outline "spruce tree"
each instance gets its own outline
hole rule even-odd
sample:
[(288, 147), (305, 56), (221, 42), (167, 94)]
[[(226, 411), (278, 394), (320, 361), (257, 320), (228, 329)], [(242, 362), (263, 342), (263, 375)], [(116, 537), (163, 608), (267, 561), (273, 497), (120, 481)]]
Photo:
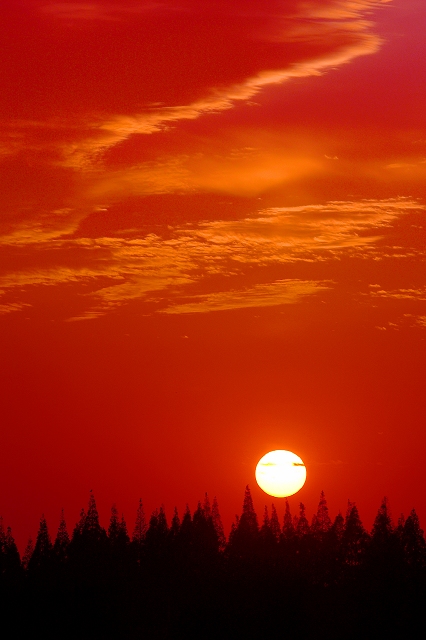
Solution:
[(301, 502), (299, 506), (300, 510), (299, 515), (297, 519), (296, 529), (296, 533), (299, 538), (306, 536), (310, 531), (309, 523), (306, 517), (305, 505)]
[(4, 545), (4, 576), (9, 584), (18, 583), (21, 577), (21, 562), (19, 553), (10, 526), (8, 526), (6, 530)]
[(219, 546), (219, 551), (224, 551), (226, 544), (226, 540), (223, 526), (221, 518), (219, 511), (218, 502), (216, 496), (213, 499), (211, 511), (211, 516), (218, 540)]
[(257, 515), (254, 509), (251, 493), (248, 484), (245, 490), (243, 505), (243, 511), (237, 522), (236, 528), (233, 532), (228, 545), (232, 556), (242, 559), (246, 559), (253, 558), (256, 552), (259, 531)]
[(426, 545), (423, 531), (420, 527), (419, 519), (415, 510), (416, 509), (412, 509), (404, 524), (402, 534), (402, 545), (404, 554), (404, 558), (407, 564), (418, 569), (426, 565)]
[(111, 508), (111, 514), (110, 521), (108, 529), (108, 538), (111, 545), (115, 545), (119, 537), (120, 531), (120, 523), (119, 518), (118, 511), (114, 503)]
[(27, 570), (32, 555), (34, 551), (34, 543), (32, 538), (30, 537), (25, 548), (24, 553), (22, 559), (22, 565), (25, 571), (26, 570)]
[(135, 526), (133, 532), (132, 537), (132, 541), (138, 545), (142, 545), (146, 534), (147, 528), (143, 506), (142, 499), (140, 499), (137, 511)]
[(360, 519), (357, 507), (354, 503), (348, 501), (347, 513), (346, 513), (344, 529), (342, 536), (342, 546), (343, 558), (346, 565), (351, 566), (357, 566), (362, 563), (366, 551), (368, 540), (368, 535), (365, 530)]
[(67, 554), (69, 544), (70, 540), (64, 516), (64, 511), (62, 508), (61, 512), (60, 521), (58, 529), (53, 548), (54, 554), (60, 561), (65, 561)]
[(277, 543), (276, 538), (272, 530), (267, 506), (265, 505), (262, 525), (260, 529), (259, 536), (262, 552), (264, 559), (271, 559), (275, 548)]
[(28, 564), (28, 569), (29, 573), (39, 574), (43, 574), (45, 578), (50, 571), (52, 566), (52, 552), (53, 548), (46, 520), (43, 513), (40, 522), (40, 524), (33, 552)]
[(295, 534), (294, 521), (291, 515), (289, 503), (286, 497), (285, 510), (282, 532), (282, 536), (284, 540), (292, 540)]
[(176, 541), (179, 535), (180, 527), (180, 520), (177, 507), (175, 505), (174, 512), (171, 522), (170, 529), (170, 536), (173, 541)]
[(144, 546), (147, 528), (143, 506), (142, 499), (139, 499), (139, 504), (137, 509), (135, 525), (133, 530), (131, 548), (132, 546), (132, 552), (139, 570), (142, 565), (143, 548)]
[(330, 531), (331, 527), (331, 520), (329, 514), (327, 503), (325, 496), (324, 491), (321, 491), (319, 504), (318, 505), (317, 511), (313, 519), (311, 530), (314, 536), (320, 537)]
[(389, 504), (387, 497), (384, 497), (375, 519), (373, 526), (371, 535), (373, 544), (376, 545), (386, 545), (392, 537), (394, 530), (390, 513)]
[(271, 510), (270, 527), (273, 535), (277, 543), (280, 539), (281, 533), (281, 529), (276, 509), (274, 504), (272, 504)]

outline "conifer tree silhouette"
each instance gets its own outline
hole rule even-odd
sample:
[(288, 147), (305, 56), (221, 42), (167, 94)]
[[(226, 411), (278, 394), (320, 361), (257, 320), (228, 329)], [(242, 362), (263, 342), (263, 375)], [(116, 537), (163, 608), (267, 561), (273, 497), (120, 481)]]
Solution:
[(283, 522), (282, 536), (284, 540), (288, 541), (294, 538), (295, 532), (294, 521), (291, 515), (289, 503), (287, 498), (286, 498), (284, 519)]
[(318, 505), (317, 511), (313, 518), (311, 528), (312, 533), (316, 536), (322, 536), (328, 532), (331, 528), (331, 520), (329, 514), (328, 506), (325, 497), (324, 491), (321, 491), (319, 504)]
[(259, 532), (259, 540), (260, 546), (259, 550), (261, 553), (264, 562), (271, 561), (275, 559), (275, 552), (277, 545), (277, 541), (271, 527), (271, 520), (270, 520), (267, 506), (265, 505), (262, 525)]
[(391, 518), (389, 503), (387, 497), (384, 497), (380, 506), (373, 524), (370, 542), (367, 552), (367, 565), (370, 572), (374, 579), (379, 581), (381, 585), (386, 587), (400, 579), (400, 576), (403, 570), (403, 551)]
[(105, 530), (101, 526), (99, 520), (99, 516), (94, 496), (92, 490), (90, 493), (88, 509), (87, 513), (84, 519), (82, 530), (83, 536), (87, 537), (94, 541), (95, 540), (103, 540), (106, 538), (106, 534)]
[(281, 534), (281, 529), (276, 509), (274, 504), (272, 504), (271, 509), (270, 527), (273, 535), (277, 543), (278, 542), (279, 542)]
[(13, 536), (11, 527), (9, 525), (6, 530), (4, 541), (3, 574), (9, 584), (13, 584), (18, 583), (21, 577), (21, 562), (19, 553)]
[(335, 537), (338, 542), (340, 542), (342, 538), (344, 530), (345, 524), (345, 520), (343, 516), (340, 511), (339, 511), (334, 520), (332, 526), (332, 530)]
[(373, 524), (371, 537), (374, 544), (381, 545), (386, 545), (392, 537), (394, 530), (390, 513), (389, 502), (386, 496), (385, 496), (380, 506)]
[(219, 542), (211, 515), (207, 513), (199, 501), (193, 516), (192, 526), (193, 530), (193, 547), (195, 560), (199, 565), (203, 565), (207, 562), (211, 563), (214, 556), (218, 553), (219, 547)]
[(43, 513), (40, 522), (40, 524), (35, 543), (34, 550), (29, 560), (28, 567), (29, 573), (43, 573), (46, 578), (52, 567), (52, 552), (53, 548), (46, 520)]
[(299, 508), (300, 508), (299, 515), (296, 521), (296, 528), (295, 526), (297, 536), (300, 538), (307, 535), (310, 531), (309, 523), (306, 517), (306, 511), (304, 503), (300, 503)]
[(60, 521), (57, 533), (53, 547), (54, 556), (61, 562), (65, 562), (67, 555), (70, 540), (65, 520), (64, 513), (64, 508), (61, 511)]
[(18, 582), (21, 576), (21, 563), (19, 553), (12, 535), (11, 527), (7, 527), (6, 531), (4, 530), (3, 519), (0, 515), (0, 587), (2, 583), (10, 585)]
[(425, 566), (426, 562), (426, 545), (423, 531), (420, 527), (419, 519), (415, 510), (413, 508), (404, 523), (401, 542), (404, 554), (404, 558), (408, 565), (417, 569)]
[(243, 505), (242, 515), (236, 520), (236, 525), (233, 530), (228, 545), (232, 556), (242, 559), (248, 559), (255, 556), (259, 532), (257, 515), (254, 509), (251, 493), (248, 484), (245, 490)]
[(142, 545), (146, 534), (147, 528), (143, 506), (142, 499), (140, 499), (137, 511), (135, 526), (133, 532), (132, 537), (132, 541), (138, 545)]
[(3, 517), (1, 515), (0, 518), (0, 581), (4, 571), (5, 553), (7, 552), (5, 551), (6, 535), (4, 529), (3, 521)]
[(211, 511), (211, 516), (218, 540), (219, 546), (219, 551), (224, 551), (226, 544), (226, 540), (223, 526), (221, 518), (219, 511), (218, 502), (216, 496), (213, 499)]
[(118, 511), (114, 503), (111, 508), (111, 514), (109, 526), (108, 531), (108, 537), (111, 545), (115, 545), (116, 544), (120, 534), (120, 524)]
[(369, 537), (362, 524), (356, 505), (348, 500), (348, 505), (345, 520), (344, 528), (341, 539), (343, 560), (347, 566), (358, 566), (363, 562), (368, 542)]
[(25, 548), (24, 553), (22, 559), (22, 565), (25, 571), (28, 569), (29, 562), (34, 551), (34, 543), (32, 538), (30, 537)]
[(180, 520), (177, 507), (175, 505), (173, 516), (171, 521), (170, 530), (170, 536), (173, 541), (176, 541), (179, 535), (180, 527)]
[(206, 492), (204, 497), (203, 506), (202, 508), (206, 518), (211, 517), (212, 515), (210, 502), (209, 497), (207, 492)]
[(157, 558), (167, 549), (168, 531), (168, 526), (164, 508), (162, 505), (159, 510), (154, 510), (151, 516), (145, 539), (147, 549), (152, 556)]

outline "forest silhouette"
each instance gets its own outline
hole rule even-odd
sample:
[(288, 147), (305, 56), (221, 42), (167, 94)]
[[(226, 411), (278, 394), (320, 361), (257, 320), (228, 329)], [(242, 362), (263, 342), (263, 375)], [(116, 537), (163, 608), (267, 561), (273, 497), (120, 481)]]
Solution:
[(57, 536), (52, 540), (44, 515), (34, 542), (30, 540), (21, 560), (9, 526), (6, 530), (0, 518), (0, 594), (2, 627), (10, 638), (41, 632), (45, 638), (206, 638), (215, 637), (268, 638), (279, 633), (289, 638), (381, 638), (388, 634), (400, 636), (413, 632), (423, 623), (423, 610), (426, 593), (426, 543), (415, 509), (393, 524), (387, 499), (383, 498), (370, 533), (363, 527), (356, 504), (349, 502), (345, 515), (339, 514), (331, 521), (325, 495), (321, 493), (317, 510), (309, 523), (302, 502), (297, 514), (292, 515), (287, 500), (283, 522), (279, 521), (276, 509), (265, 509), (260, 523), (247, 485), (241, 515), (237, 516), (226, 540), (216, 498), (211, 503), (207, 494), (192, 514), (188, 506), (180, 519), (176, 508), (169, 524), (163, 507), (154, 511), (147, 522), (141, 500), (137, 509), (135, 525), (130, 535), (125, 521), (114, 504), (107, 531), (101, 526), (94, 496), (91, 491), (87, 511), (83, 509), (70, 536), (62, 510)]

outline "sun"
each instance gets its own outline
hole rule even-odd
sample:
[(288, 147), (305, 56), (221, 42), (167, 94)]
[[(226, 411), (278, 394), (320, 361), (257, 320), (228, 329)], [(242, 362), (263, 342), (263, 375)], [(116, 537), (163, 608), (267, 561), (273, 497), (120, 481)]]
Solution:
[(298, 492), (303, 486), (306, 480), (306, 468), (301, 458), (292, 452), (284, 450), (276, 450), (268, 453), (261, 458), (257, 464), (255, 474), (256, 480), (260, 488), (269, 495), (276, 497), (288, 497)]

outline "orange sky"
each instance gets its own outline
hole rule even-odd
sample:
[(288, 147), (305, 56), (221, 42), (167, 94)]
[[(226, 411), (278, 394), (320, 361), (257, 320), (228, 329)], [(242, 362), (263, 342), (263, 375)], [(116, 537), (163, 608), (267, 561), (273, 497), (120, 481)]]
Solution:
[(71, 529), (93, 488), (104, 523), (114, 501), (132, 526), (140, 496), (148, 514), (163, 502), (170, 518), (174, 505), (195, 507), (206, 491), (217, 496), (227, 530), (241, 506), (245, 484), (250, 483), (258, 513), (271, 501), (255, 486), (254, 467), (268, 449), (292, 449), (307, 463), (307, 484), (290, 502), (293, 512), (302, 499), (311, 515), (323, 488), (333, 516), (352, 499), (369, 527), (384, 494), (389, 497), (394, 517), (415, 507), (426, 527), (425, 468), (426, 179), (426, 7), (423, 0), (112, 0), (60, 2), (45, 0), (3, 1), (0, 16), (6, 38), (0, 62), (0, 182), (2, 189), (0, 228), (1, 420), (2, 425), (0, 510), (21, 545), (35, 533), (43, 510), (54, 532), (62, 505)]

